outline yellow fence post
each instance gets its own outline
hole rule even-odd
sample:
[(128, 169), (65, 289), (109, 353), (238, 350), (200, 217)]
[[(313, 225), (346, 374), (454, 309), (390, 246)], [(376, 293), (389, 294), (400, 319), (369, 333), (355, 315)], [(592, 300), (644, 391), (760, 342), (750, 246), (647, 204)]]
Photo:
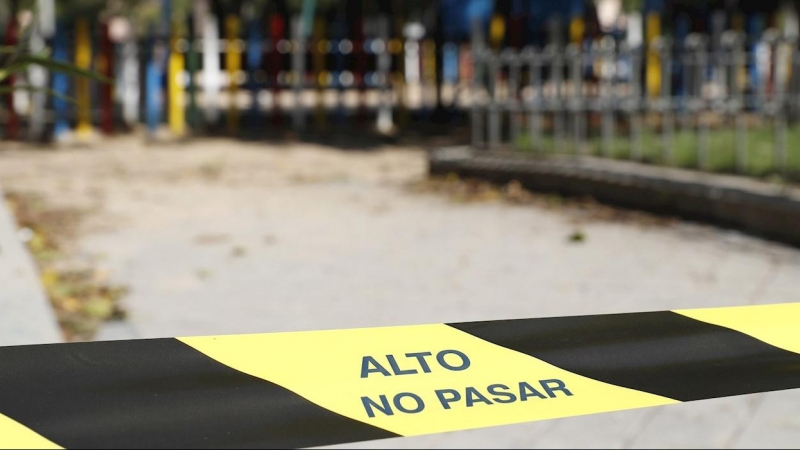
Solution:
[[(88, 79), (84, 77), (77, 77), (75, 81), (75, 94), (77, 110), (77, 125), (76, 132), (79, 137), (83, 139), (88, 138), (91, 134), (92, 130), (91, 119), (92, 114), (91, 109), (90, 84)], [(89, 23), (87, 19), (78, 19), (76, 22), (75, 38), (76, 42), (75, 55), (75, 65), (82, 69), (91, 69), (92, 54)]]
[(185, 60), (180, 44), (182, 32), (179, 28), (179, 24), (176, 20), (173, 24), (173, 28), (170, 46), (170, 54), (168, 64), (168, 121), (170, 130), (175, 136), (180, 137), (185, 134), (185, 90), (181, 78), (185, 68)]
[(226, 68), (229, 76), (228, 93), (228, 102), (227, 131), (232, 134), (238, 132), (239, 128), (239, 113), (237, 100), (238, 94), (238, 83), (237, 76), (241, 70), (241, 51), (239, 37), (240, 20), (238, 16), (231, 14), (225, 18), (225, 26), (227, 45), (225, 58)]
[[(436, 52), (437, 50), (435, 41), (432, 39), (425, 39), (422, 43), (422, 69), (421, 73), (423, 94), (423, 102), (425, 102), (425, 110), (428, 110), (427, 100), (430, 98), (435, 98), (435, 90), (439, 88), (436, 84)], [(431, 88), (434, 90), (431, 96), (427, 94)]]
[(662, 82), (661, 81), (661, 60), (658, 50), (652, 47), (652, 42), (661, 35), (661, 18), (659, 13), (655, 12), (651, 12), (647, 14), (646, 22), (645, 43), (647, 56), (646, 63), (646, 86), (649, 97), (656, 98), (660, 96)]
[(586, 28), (584, 19), (580, 15), (572, 18), (569, 29), (570, 38), (570, 42), (577, 45), (581, 44), (583, 40)]

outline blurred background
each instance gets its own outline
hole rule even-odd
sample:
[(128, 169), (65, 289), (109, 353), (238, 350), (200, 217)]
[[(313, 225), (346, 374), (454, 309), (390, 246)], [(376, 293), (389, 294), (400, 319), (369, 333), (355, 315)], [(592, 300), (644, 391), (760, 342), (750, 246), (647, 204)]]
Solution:
[[(176, 0), (41, 2), (15, 0), (0, 5), (0, 22), (6, 46), (24, 39), (30, 48), (50, 48), (54, 57), (113, 78), (114, 85), (74, 79), (36, 67), (3, 81), (21, 88), (4, 94), (0, 134), (4, 140), (78, 141), (144, 128), (149, 139), (218, 135), (255, 139), (301, 134), (304, 139), (323, 139), (349, 130), (376, 136), (443, 135), (476, 145), (509, 145), (524, 150), (589, 153), (714, 170), (795, 175), (800, 158), (790, 149), (800, 136), (795, 125), (800, 107), (797, 9), (794, 2), (774, 0), (664, 1), (578, 0), (562, 1), (490, 0), (396, 1), (390, 0), (200, 1)], [(28, 89), (22, 86), (72, 97), (76, 103)]]
[[(800, 26), (797, 1), (771, 0), (3, 0), (0, 4), (0, 184), (5, 201), (0, 213), (0, 345), (32, 343), (288, 331), (642, 311), (800, 301), (800, 217)], [(566, 448), (612, 447), (795, 448), (800, 440), (799, 393), (782, 392), (488, 429), (368, 443), (361, 447)], [(112, 84), (35, 64), (17, 71), (9, 49), (48, 56), (107, 77)], [(471, 170), (430, 169), (442, 149), (465, 152), (478, 163)], [(772, 231), (766, 240), (748, 233), (765, 222)], [(637, 190), (642, 182), (657, 186), (654, 191)], [(558, 168), (560, 186), (547, 181)], [(605, 176), (611, 187), (593, 190)], [(608, 196), (631, 201), (599, 202)]]

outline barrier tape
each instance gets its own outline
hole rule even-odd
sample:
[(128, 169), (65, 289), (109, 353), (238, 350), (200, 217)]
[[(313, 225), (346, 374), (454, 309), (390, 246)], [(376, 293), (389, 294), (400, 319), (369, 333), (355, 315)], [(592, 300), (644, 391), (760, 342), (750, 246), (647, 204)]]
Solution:
[(0, 351), (0, 447), (24, 448), (91, 447), (302, 447), (459, 430), (637, 408), (800, 387), (800, 303), (742, 307), (341, 330), (2, 347)]

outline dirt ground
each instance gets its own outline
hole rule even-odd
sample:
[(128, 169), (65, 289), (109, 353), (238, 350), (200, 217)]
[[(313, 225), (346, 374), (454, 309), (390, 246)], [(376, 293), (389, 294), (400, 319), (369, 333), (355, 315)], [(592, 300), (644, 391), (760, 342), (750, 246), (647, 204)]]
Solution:
[[(62, 266), (92, 267), (105, 281), (128, 289), (122, 301), (127, 318), (100, 327), (96, 339), (118, 339), (396, 325), (800, 301), (800, 251), (725, 230), (599, 206), (588, 200), (567, 200), (554, 196), (529, 194), (514, 184), (500, 188), (451, 178), (426, 180), (426, 154), (422, 148), (386, 147), (355, 151), (301, 143), (264, 143), (217, 139), (147, 145), (138, 137), (120, 137), (89, 148), (29, 149), (0, 143), (0, 184), (7, 191), (37, 194), (53, 207), (81, 211), (81, 222), (74, 237), (64, 244)], [(749, 396), (639, 411), (367, 444), (388, 448), (412, 446), (461, 447), (793, 447), (800, 441), (800, 426), (788, 405), (794, 393)]]

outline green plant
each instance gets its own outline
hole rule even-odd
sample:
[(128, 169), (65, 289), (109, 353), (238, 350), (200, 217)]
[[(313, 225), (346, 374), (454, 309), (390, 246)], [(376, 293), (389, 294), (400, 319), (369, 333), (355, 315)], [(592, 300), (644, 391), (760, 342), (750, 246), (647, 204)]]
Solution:
[[(114, 81), (91, 70), (86, 70), (66, 61), (56, 60), (51, 57), (49, 49), (36, 52), (30, 52), (30, 43), (31, 27), (21, 29), (19, 42), (12, 46), (0, 46), (0, 84), (16, 74), (27, 71), (30, 66), (38, 65), (50, 71), (64, 73), (76, 77), (88, 78), (103, 83), (112, 83)], [(0, 94), (6, 94), (18, 90), (24, 90), (32, 92), (43, 92), (70, 102), (75, 102), (71, 97), (47, 88), (16, 84), (0, 85)]]

